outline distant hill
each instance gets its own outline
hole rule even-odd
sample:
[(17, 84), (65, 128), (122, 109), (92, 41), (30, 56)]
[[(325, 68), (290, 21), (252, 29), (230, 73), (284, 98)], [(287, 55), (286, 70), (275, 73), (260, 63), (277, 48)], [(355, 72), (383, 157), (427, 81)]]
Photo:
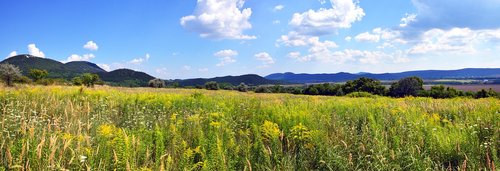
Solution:
[(112, 85), (123, 86), (135, 87), (142, 86), (147, 86), (149, 81), (150, 80), (156, 78), (143, 72), (134, 71), (129, 69), (119, 69), (109, 72), (102, 72), (98, 73), (101, 79), (112, 83)]
[(398, 80), (405, 77), (415, 76), (420, 77), (424, 79), (459, 79), (490, 78), (500, 78), (500, 68), (466, 68), (468, 69), (450, 70), (432, 70), (412, 71), (397, 73), (385, 73), (381, 74), (363, 73), (354, 74), (342, 72), (333, 74), (298, 74), (287, 72), (289, 73), (281, 73), (271, 74), (265, 77), (266, 78), (272, 80), (277, 80), (298, 83), (310, 83), (333, 82), (344, 82), (349, 80), (353, 80), (362, 77), (367, 77), (380, 80)]
[(155, 78), (143, 72), (139, 72), (127, 69), (119, 69), (114, 71), (108, 72), (93, 63), (84, 61), (76, 61), (72, 62), (64, 63), (50, 59), (37, 57), (30, 55), (19, 55), (17, 56), (11, 57), (0, 62), (1, 63), (7, 63), (15, 65), (19, 67), (24, 75), (28, 75), (30, 69), (38, 69), (47, 70), (49, 73), (49, 78), (56, 78), (71, 79), (84, 73), (95, 73), (99, 75), (103, 81), (110, 83), (111, 85), (130, 86), (146, 86), (149, 80), (153, 79)]
[(191, 79), (181, 80), (174, 80), (172, 81), (177, 82), (182, 86), (190, 86), (203, 85), (207, 82), (214, 81), (220, 83), (227, 83), (231, 84), (235, 86), (241, 84), (239, 83), (244, 83), (247, 85), (258, 85), (279, 84), (287, 84), (287, 82), (283, 81), (270, 80), (255, 74), (247, 74), (249, 75), (233, 76), (218, 77), (212, 78), (206, 78), (208, 79), (202, 78)]

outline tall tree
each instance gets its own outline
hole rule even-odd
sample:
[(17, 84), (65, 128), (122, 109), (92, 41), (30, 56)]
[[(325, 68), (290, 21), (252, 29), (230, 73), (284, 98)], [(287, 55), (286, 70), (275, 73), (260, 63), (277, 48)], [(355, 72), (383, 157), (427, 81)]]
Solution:
[(9, 86), (13, 86), (13, 81), (16, 79), (21, 77), (22, 75), (20, 70), (17, 66), (10, 64), (6, 63), (4, 64), (0, 64), (0, 76), (2, 80), (4, 80), (8, 87)]
[(424, 90), (423, 87), (423, 81), (421, 78), (417, 77), (408, 77), (400, 80), (392, 84), (389, 90), (389, 94), (394, 97), (396, 97), (417, 96), (420, 91)]

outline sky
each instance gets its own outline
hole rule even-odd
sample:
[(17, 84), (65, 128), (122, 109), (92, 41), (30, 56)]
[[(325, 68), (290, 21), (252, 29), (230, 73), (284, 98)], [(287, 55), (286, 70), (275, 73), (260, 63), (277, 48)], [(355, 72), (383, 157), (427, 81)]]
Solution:
[(22, 54), (30, 54), (63, 62), (76, 61), (87, 61), (95, 63), (107, 71), (126, 68), (142, 71), (159, 78), (168, 79), (202, 78), (231, 75), (254, 74), (265, 75), (284, 72), (307, 73), (367, 72), (380, 73), (431, 69), (500, 68), (500, 1), (494, 0), (335, 0), (140, 0), (1, 0), (0, 8), (0, 59)]

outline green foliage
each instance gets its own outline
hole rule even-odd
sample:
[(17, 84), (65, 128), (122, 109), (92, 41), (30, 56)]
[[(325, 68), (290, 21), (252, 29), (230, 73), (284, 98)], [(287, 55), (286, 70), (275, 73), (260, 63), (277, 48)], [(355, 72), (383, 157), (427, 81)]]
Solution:
[(393, 97), (401, 97), (412, 96), (416, 97), (420, 91), (424, 90), (423, 87), (423, 83), (424, 83), (422, 79), (418, 77), (408, 77), (400, 80), (392, 84), (389, 90), (389, 94)]
[(349, 81), (346, 82), (342, 87), (343, 93), (348, 94), (354, 92), (367, 92), (372, 94), (381, 95), (385, 95), (386, 93), (386, 88), (382, 85), (381, 85), (380, 81), (374, 79), (363, 77), (360, 78), (355, 80)]
[(165, 82), (163, 80), (159, 79), (152, 79), (154, 80), (150, 80), (148, 84), (150, 88), (151, 87), (156, 88), (161, 88), (165, 87)]
[(81, 77), (74, 77), (72, 80), (72, 84), (76, 86), (80, 86), (83, 85), (83, 81), (82, 81)]
[(496, 92), (490, 88), (491, 89), (487, 90), (483, 89), (477, 92), (475, 98), (482, 98), (495, 97), (499, 97), (498, 93)]
[(452, 98), (456, 97), (460, 95), (459, 91), (458, 91), (455, 89), (450, 87), (446, 87), (442, 85), (437, 85), (439, 86), (432, 86), (430, 92), (430, 97), (437, 98)]
[(83, 85), (87, 86), (88, 87), (94, 87), (94, 85), (100, 81), (99, 75), (96, 74), (86, 73), (82, 75), (81, 78)]
[(345, 95), (348, 97), (354, 98), (367, 97), (376, 97), (372, 94), (367, 92), (355, 92)]
[(34, 69), (30, 69), (30, 71), (28, 75), (36, 82), (47, 77), (49, 74), (47, 70)]
[(205, 83), (205, 89), (210, 90), (219, 90), (219, 84), (216, 82), (212, 82), (214, 81)]
[(1, 64), (0, 65), (0, 78), (5, 82), (7, 86), (13, 86), (13, 81), (21, 77), (22, 75), (20, 69), (16, 66), (11, 64), (5, 63)]
[(247, 92), (248, 90), (248, 86), (244, 83), (240, 83), (237, 88), (238, 91), (243, 92)]
[(271, 93), (270, 89), (266, 86), (257, 86), (259, 87), (255, 88), (255, 93)]

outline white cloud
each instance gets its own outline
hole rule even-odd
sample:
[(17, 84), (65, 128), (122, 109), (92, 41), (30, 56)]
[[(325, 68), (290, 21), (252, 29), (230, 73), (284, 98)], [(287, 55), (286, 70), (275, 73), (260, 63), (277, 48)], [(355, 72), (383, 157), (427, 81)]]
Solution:
[(278, 5), (274, 7), (274, 11), (282, 11), (280, 10), (284, 9), (284, 5), (280, 5), (282, 4)]
[(450, 30), (433, 29), (425, 32), (421, 35), (419, 42), (416, 45), (409, 49), (409, 54), (424, 54), (436, 52), (439, 53), (443, 52), (466, 53), (473, 53), (476, 51), (474, 47), (474, 43), (478, 37), (478, 33), (468, 28), (454, 28)]
[(29, 44), (28, 46), (28, 50), (29, 54), (37, 57), (44, 58), (45, 58), (45, 54), (37, 48), (35, 44)]
[(399, 24), (400, 27), (405, 27), (409, 25), (407, 24), (409, 24), (416, 21), (416, 19), (417, 15), (415, 14), (405, 14), (405, 18), (404, 16), (401, 20), (400, 26)]
[(215, 39), (254, 39), (257, 37), (243, 34), (243, 31), (252, 28), (252, 26), (249, 20), (253, 11), (249, 8), (243, 9), (244, 0), (198, 0), (194, 15), (185, 16), (180, 19), (180, 24), (186, 29), (199, 33), (201, 37)]
[(6, 59), (11, 57), (16, 56), (18, 55), (17, 51), (13, 51), (10, 53), (9, 54), (6, 58)]
[(352, 39), (352, 37), (348, 36), (344, 38), (346, 39), (345, 40), (348, 42), (350, 42)]
[(91, 41), (89, 41), (82, 47), (85, 49), (89, 50), (94, 51), (98, 50), (98, 46), (95, 42)]
[(132, 60), (127, 62), (127, 63), (132, 64), (139, 65), (143, 63), (144, 62), (148, 61), (150, 57), (149, 53), (148, 53), (143, 57), (132, 59)]
[(221, 67), (226, 65), (229, 64), (236, 62), (236, 61), (233, 57), (237, 56), (238, 54), (238, 52), (233, 50), (227, 49), (229, 50), (222, 50), (218, 52), (214, 53), (214, 56), (218, 57), (220, 61), (216, 66)]
[(315, 36), (336, 33), (338, 29), (346, 28), (350, 28), (352, 24), (357, 21), (360, 21), (365, 14), (362, 8), (359, 6), (357, 1), (349, 0), (330, 0), (332, 8), (327, 9), (321, 8), (318, 10), (313, 10), (311, 9), (306, 12), (300, 13), (295, 13), (289, 23), (294, 29), (296, 31), (304, 35), (311, 35)]
[(111, 71), (111, 67), (109, 65), (105, 64), (97, 64), (98, 66), (106, 71), (109, 71), (107, 72)]
[(271, 65), (275, 63), (275, 62), (271, 55), (266, 52), (263, 52), (259, 53), (254, 55), (254, 56), (257, 60), (262, 61), (262, 66), (260, 67), (269, 67), (269, 65)]
[(85, 54), (81, 56), (76, 54), (74, 54), (70, 55), (67, 59), (67, 60), (61, 62), (65, 63), (75, 61), (88, 61), (96, 57), (95, 56), (94, 54)]
[(378, 35), (372, 34), (368, 32), (365, 32), (360, 34), (356, 36), (355, 35), (355, 40), (359, 42), (379, 42), (380, 38), (380, 36)]
[(280, 24), (282, 22), (279, 20), (275, 20), (274, 19), (273, 24)]
[(309, 54), (304, 56), (298, 57), (297, 58), (296, 54), (292, 57), (295, 59), (302, 62), (307, 61), (316, 60), (314, 61), (329, 62), (342, 63), (349, 60), (340, 54), (332, 51), (331, 49), (339, 47), (336, 43), (332, 41), (320, 41), (318, 36), (309, 36), (301, 35), (295, 32), (291, 32), (287, 35), (282, 35), (280, 39), (277, 40), (277, 42), (286, 46), (297, 47), (307, 47)]

